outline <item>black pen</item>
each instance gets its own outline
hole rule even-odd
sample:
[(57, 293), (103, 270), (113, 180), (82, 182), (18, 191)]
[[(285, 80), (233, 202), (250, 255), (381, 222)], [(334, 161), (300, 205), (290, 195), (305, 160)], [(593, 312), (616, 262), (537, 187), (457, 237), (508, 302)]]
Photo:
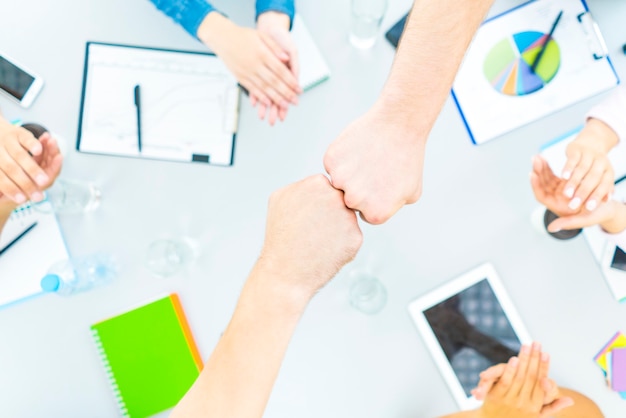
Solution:
[(37, 221), (29, 227), (19, 235), (3, 248), (0, 251), (0, 255), (4, 254), (7, 251), (29, 232), (37, 225)]
[(138, 83), (134, 88), (134, 102), (136, 107), (137, 117), (137, 132), (138, 150), (141, 154), (142, 148), (141, 124), (141, 103), (140, 86)]
[(560, 11), (553, 24), (547, 36), (544, 41), (542, 46), (533, 63), (530, 70), (534, 73), (547, 47), (548, 43), (549, 43), (556, 28), (563, 14), (563, 11)]

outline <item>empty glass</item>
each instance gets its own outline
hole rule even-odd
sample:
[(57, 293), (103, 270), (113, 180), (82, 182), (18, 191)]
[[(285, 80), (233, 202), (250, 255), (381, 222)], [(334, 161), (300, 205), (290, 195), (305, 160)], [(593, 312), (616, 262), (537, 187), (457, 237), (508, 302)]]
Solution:
[(368, 314), (375, 314), (379, 312), (385, 307), (387, 300), (387, 293), (383, 284), (374, 276), (370, 273), (359, 271), (353, 271), (350, 275), (354, 281), (350, 288), (350, 303), (353, 307), (362, 312)]
[(353, 46), (362, 49), (366, 49), (372, 47), (375, 43), (387, 6), (387, 0), (352, 0), (351, 11), (351, 24), (349, 40)]
[(41, 212), (49, 212), (73, 214), (91, 212), (99, 207), (101, 199), (101, 190), (93, 183), (76, 180), (58, 179), (45, 193), (46, 199), (40, 204), (35, 204), (34, 207)]
[(148, 270), (152, 272), (155, 276), (163, 278), (172, 276), (187, 268), (197, 256), (197, 244), (191, 238), (183, 237), (185, 238), (165, 239), (159, 239), (151, 243), (146, 254), (145, 265)]

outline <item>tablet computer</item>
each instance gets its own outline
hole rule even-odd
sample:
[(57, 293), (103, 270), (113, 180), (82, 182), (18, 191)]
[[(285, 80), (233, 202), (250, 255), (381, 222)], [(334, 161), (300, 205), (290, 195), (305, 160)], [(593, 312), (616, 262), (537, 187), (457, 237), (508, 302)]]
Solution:
[(475, 399), (470, 392), (480, 380), (479, 373), (492, 365), (505, 362), (512, 356), (517, 355), (522, 344), (530, 343), (531, 339), (495, 271), (492, 265), (487, 263), (476, 268), (458, 277), (415, 300), (409, 306), (409, 311), (433, 358), (459, 406), (464, 410), (478, 407), (481, 402)]
[(402, 17), (399, 21), (395, 23), (393, 27), (388, 30), (385, 35), (387, 40), (395, 47), (397, 48), (404, 30), (405, 25), (408, 17), (408, 13)]

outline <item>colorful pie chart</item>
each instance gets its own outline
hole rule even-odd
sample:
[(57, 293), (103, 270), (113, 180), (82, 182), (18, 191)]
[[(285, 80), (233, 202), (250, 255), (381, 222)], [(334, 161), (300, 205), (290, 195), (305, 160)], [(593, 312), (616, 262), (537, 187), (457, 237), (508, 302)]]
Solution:
[(534, 72), (531, 68), (549, 35), (534, 31), (528, 31), (515, 34), (498, 42), (487, 55), (483, 67), (483, 72), (490, 84), (500, 93), (511, 96), (521, 96), (531, 94), (545, 87), (557, 75), (560, 65), (560, 50), (556, 41), (552, 37), (548, 40), (545, 51), (541, 57)]

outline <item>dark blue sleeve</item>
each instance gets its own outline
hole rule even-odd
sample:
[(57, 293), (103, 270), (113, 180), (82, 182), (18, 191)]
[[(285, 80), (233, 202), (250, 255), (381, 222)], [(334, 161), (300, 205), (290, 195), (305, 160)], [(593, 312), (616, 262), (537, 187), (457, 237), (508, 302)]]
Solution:
[(184, 29), (194, 37), (197, 37), (197, 32), (200, 25), (204, 19), (208, 14), (216, 9), (205, 0), (150, 0), (157, 8), (170, 17), (177, 23), (181, 25)]
[(293, 24), (293, 20), (295, 13), (295, 0), (256, 0), (256, 19), (261, 14), (267, 11), (275, 11), (283, 13), (289, 16), (291, 24)]

